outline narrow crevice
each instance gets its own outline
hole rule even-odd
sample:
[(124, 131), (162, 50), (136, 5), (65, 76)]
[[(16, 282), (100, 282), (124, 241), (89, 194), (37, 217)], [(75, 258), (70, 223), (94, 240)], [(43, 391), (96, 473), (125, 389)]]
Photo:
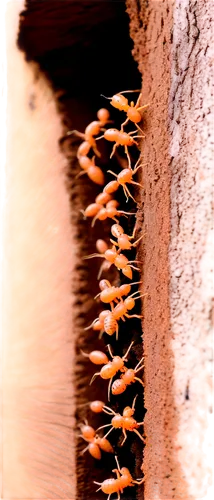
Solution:
[[(109, 1), (96, 2), (83, 0), (63, 2), (59, 0), (26, 0), (26, 8), (21, 14), (18, 47), (25, 52), (26, 60), (38, 63), (40, 69), (49, 80), (55, 93), (65, 132), (70, 129), (77, 129), (83, 132), (88, 123), (96, 118), (98, 108), (106, 106), (110, 111), (116, 127), (119, 127), (124, 116), (112, 108), (99, 94), (110, 96), (125, 89), (136, 89), (141, 87), (141, 78), (131, 54), (132, 43), (129, 37), (129, 20), (125, 10), (125, 2)], [(86, 418), (95, 428), (109, 422), (109, 417), (103, 415), (93, 416), (85, 404), (95, 399), (107, 400), (107, 384), (99, 378), (90, 386), (89, 382), (97, 368), (81, 355), (80, 349), (89, 352), (95, 349), (106, 350), (106, 344), (111, 343), (114, 354), (122, 355), (133, 339), (134, 345), (129, 358), (129, 366), (133, 368), (142, 357), (142, 328), (139, 320), (130, 320), (120, 325), (119, 342), (105, 334), (100, 341), (96, 332), (84, 330), (99, 313), (103, 306), (93, 298), (99, 291), (97, 277), (101, 259), (83, 260), (85, 256), (95, 251), (96, 238), (103, 238), (109, 241), (110, 224), (98, 222), (93, 230), (90, 220), (85, 221), (80, 211), (93, 202), (100, 189), (85, 176), (77, 178), (80, 168), (75, 155), (80, 140), (73, 136), (67, 140), (62, 136), (59, 146), (67, 157), (68, 165), (66, 182), (70, 197), (72, 231), (75, 242), (76, 263), (72, 278), (71, 291), (74, 298), (74, 331), (71, 331), (71, 341), (76, 345), (76, 359), (75, 374), (71, 367), (71, 373), (76, 389), (76, 421), (78, 434), (78, 425)], [(94, 460), (87, 452), (81, 456), (81, 450), (85, 447), (85, 443), (77, 438), (76, 454), (78, 499), (91, 500), (104, 498), (103, 492), (95, 493), (94, 480), (100, 482), (112, 475), (111, 470), (115, 468), (114, 458), (104, 453), (100, 462)], [(122, 466), (128, 467), (134, 478), (143, 476), (141, 470), (143, 451), (142, 442), (130, 432), (126, 443), (121, 449), (121, 432), (113, 431), (109, 438), (117, 453)], [(135, 417), (137, 421), (142, 421), (144, 416), (144, 407), (142, 386), (137, 383), (129, 387), (125, 393), (117, 398), (113, 396), (109, 405), (121, 412), (126, 405), (131, 406), (134, 396), (138, 394)], [(121, 189), (118, 196), (120, 209), (135, 212), (136, 206), (133, 202), (126, 203)], [(135, 216), (120, 220), (126, 232), (131, 235), (135, 222)], [(109, 167), (109, 147), (103, 150), (103, 159), (100, 164), (105, 172)], [(124, 491), (125, 500), (135, 500), (137, 490), (130, 488)], [(119, 284), (126, 280), (120, 282), (119, 273), (112, 272), (102, 276)], [(110, 162), (110, 168), (118, 173), (121, 168), (116, 158)], [(135, 257), (134, 251), (127, 254), (132, 261)], [(135, 273), (133, 281), (140, 280), (139, 274)], [(106, 182), (113, 179), (106, 174)], [(141, 311), (139, 302), (135, 312)], [(144, 216), (140, 214), (138, 220)]]

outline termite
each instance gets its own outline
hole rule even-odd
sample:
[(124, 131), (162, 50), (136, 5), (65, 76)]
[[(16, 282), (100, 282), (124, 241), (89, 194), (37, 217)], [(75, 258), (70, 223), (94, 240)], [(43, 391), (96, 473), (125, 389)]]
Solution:
[(128, 284), (124, 284), (118, 287), (112, 286), (110, 282), (104, 279), (99, 282), (99, 286), (101, 290), (101, 292), (95, 296), (95, 299), (100, 296), (100, 300), (104, 303), (110, 304), (114, 302), (118, 303), (121, 298), (128, 295), (130, 293), (132, 284), (133, 285), (139, 284), (143, 283), (141, 281)]
[(127, 212), (119, 210), (117, 210), (116, 206), (119, 203), (115, 200), (110, 200), (106, 205), (106, 207), (98, 203), (93, 203), (89, 205), (88, 206), (85, 210), (86, 211), (81, 210), (82, 214), (83, 212), (84, 217), (93, 217), (92, 224), (92, 228), (97, 220), (103, 221), (107, 219), (108, 218), (112, 219), (118, 223), (118, 219), (115, 217), (118, 216), (136, 215), (132, 212)]
[(137, 430), (140, 426), (144, 425), (144, 422), (137, 422), (133, 417), (135, 409), (135, 404), (137, 396), (136, 395), (133, 401), (132, 407), (128, 406), (124, 408), (122, 415), (119, 413), (117, 413), (107, 406), (103, 406), (103, 411), (109, 415), (113, 416), (111, 423), (102, 426), (97, 429), (97, 431), (107, 427), (111, 427), (110, 429), (104, 437), (106, 438), (114, 429), (122, 429), (123, 434), (124, 438), (121, 444), (122, 447), (128, 437), (126, 431), (135, 432), (145, 444), (145, 440), (141, 434)]
[(111, 97), (107, 97), (101, 94), (101, 96), (111, 101), (110, 104), (115, 108), (121, 111), (123, 111), (127, 114), (127, 118), (126, 119), (121, 126), (122, 131), (124, 127), (129, 121), (133, 122), (140, 131), (143, 132), (141, 128), (139, 127), (138, 123), (141, 122), (142, 118), (140, 111), (141, 111), (149, 106), (149, 104), (143, 105), (144, 106), (139, 106), (142, 95), (140, 92), (139, 96), (135, 105), (133, 101), (131, 101), (129, 106), (128, 99), (122, 95), (125, 93), (129, 93), (136, 92), (138, 91), (127, 90), (129, 91), (123, 91), (116, 94)]
[(94, 156), (91, 160), (88, 156), (81, 156), (79, 159), (79, 163), (81, 167), (84, 170), (76, 177), (80, 177), (82, 175), (87, 174), (90, 179), (95, 183), (99, 185), (104, 185), (105, 181), (105, 178), (101, 168), (95, 165), (95, 158)]
[(108, 141), (113, 142), (115, 142), (110, 157), (111, 159), (114, 154), (118, 146), (124, 146), (125, 151), (128, 161), (128, 165), (131, 170), (131, 161), (128, 150), (128, 147), (135, 145), (138, 146), (138, 144), (136, 140), (135, 139), (143, 138), (145, 136), (134, 135), (132, 134), (136, 134), (137, 130), (127, 133), (121, 130), (119, 130), (115, 128), (111, 128), (107, 130), (106, 130), (103, 135), (96, 139), (97, 140), (104, 138)]
[(96, 142), (94, 137), (98, 135), (103, 127), (108, 123), (112, 123), (109, 119), (110, 115), (108, 110), (102, 107), (97, 113), (98, 121), (92, 121), (86, 128), (84, 134), (76, 130), (68, 131), (67, 134), (68, 136), (74, 134), (83, 139), (84, 141), (79, 147), (77, 152), (77, 156), (79, 160), (82, 156), (87, 156), (91, 148), (92, 148), (95, 154), (99, 157), (101, 156), (99, 151), (97, 149)]
[(81, 434), (82, 435), (78, 436), (82, 438), (89, 443), (86, 448), (82, 451), (82, 455), (83, 454), (88, 450), (92, 457), (96, 459), (101, 459), (101, 450), (102, 450), (108, 453), (113, 453), (114, 451), (109, 441), (104, 437), (101, 438), (96, 432), (93, 427), (92, 427), (86, 422), (85, 424), (80, 426)]
[[(108, 399), (110, 399), (110, 391), (112, 380), (115, 375), (119, 371), (123, 372), (125, 370), (124, 363), (125, 362), (127, 361), (127, 357), (132, 346), (134, 342), (131, 342), (131, 343), (126, 352), (122, 358), (119, 356), (114, 356), (112, 353), (110, 345), (107, 346), (108, 348), (109, 353), (112, 359), (112, 361), (105, 362), (103, 367), (101, 368), (100, 372), (96, 372), (93, 376), (90, 382), (90, 385), (99, 374), (101, 378), (106, 380), (111, 379), (109, 380), (108, 391)], [(86, 352), (83, 354), (87, 356)], [(90, 360), (90, 353), (88, 356)], [(101, 361), (101, 357), (100, 355), (100, 359)]]
[(112, 394), (115, 395), (119, 395), (123, 393), (129, 385), (137, 381), (143, 385), (144, 386), (143, 382), (140, 378), (136, 377), (136, 373), (145, 367), (142, 365), (143, 359), (143, 357), (136, 366), (135, 369), (127, 369), (127, 367), (121, 375), (120, 378), (115, 380), (112, 385)]
[(118, 246), (120, 250), (131, 250), (132, 247), (136, 247), (137, 245), (140, 241), (145, 235), (146, 234), (143, 234), (134, 242), (132, 244), (130, 240), (134, 239), (137, 226), (135, 226), (134, 230), (131, 236), (128, 235), (124, 233), (124, 229), (118, 224), (113, 224), (111, 228), (111, 232), (114, 237), (118, 239), (116, 243), (115, 240), (110, 239), (110, 241), (114, 246)]
[(101, 490), (103, 492), (107, 494), (108, 496), (107, 500), (110, 500), (110, 498), (113, 493), (117, 493), (117, 500), (120, 500), (120, 493), (123, 493), (123, 489), (127, 487), (130, 487), (135, 485), (141, 485), (145, 480), (145, 475), (142, 479), (138, 479), (134, 480), (128, 468), (124, 467), (120, 468), (120, 467), (117, 456), (115, 456), (116, 464), (117, 464), (117, 468), (112, 470), (112, 472), (116, 474), (117, 479), (111, 478), (105, 480), (101, 483), (94, 481), (96, 485), (100, 486), (97, 492)]
[(107, 261), (116, 266), (118, 270), (121, 270), (124, 275), (130, 279), (132, 279), (133, 274), (132, 273), (132, 269), (139, 271), (140, 269), (134, 266), (133, 267), (133, 263), (136, 263), (140, 261), (132, 260), (134, 261), (129, 261), (127, 257), (123, 254), (118, 252), (114, 246), (113, 247), (106, 250), (101, 254), (95, 253), (85, 257), (82, 259), (88, 259), (92, 258), (97, 257), (105, 258)]
[(124, 301), (120, 301), (115, 307), (112, 307), (112, 311), (109, 311), (104, 320), (104, 331), (109, 335), (113, 335), (116, 331), (116, 340), (118, 340), (118, 330), (119, 332), (118, 320), (123, 319), (121, 320), (125, 321), (125, 318), (131, 319), (132, 318), (136, 318), (141, 319), (143, 315), (139, 315), (135, 314), (129, 315), (128, 312), (129, 311), (135, 307), (135, 301), (143, 297), (148, 294), (142, 294), (137, 297), (133, 297), (140, 292), (138, 291), (136, 292), (135, 292), (131, 295), (127, 297)]
[(118, 175), (113, 172), (110, 170), (107, 171), (117, 178), (115, 179), (117, 180), (111, 181), (104, 187), (103, 191), (108, 194), (112, 194), (114, 192), (118, 190), (119, 186), (122, 186), (127, 202), (129, 197), (132, 198), (135, 203), (137, 202), (130, 192), (127, 186), (127, 184), (131, 184), (139, 186), (142, 188), (144, 187), (141, 184), (137, 182), (132, 180), (133, 176), (134, 175), (135, 175), (139, 168), (143, 167), (145, 165), (141, 164), (137, 166), (136, 166), (133, 171), (131, 168), (126, 168), (121, 171)]

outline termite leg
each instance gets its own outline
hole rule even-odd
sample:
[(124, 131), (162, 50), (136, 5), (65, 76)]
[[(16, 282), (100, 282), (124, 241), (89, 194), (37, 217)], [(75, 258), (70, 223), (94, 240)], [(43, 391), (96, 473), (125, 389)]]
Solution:
[(112, 158), (115, 152), (117, 147), (118, 147), (119, 144), (117, 143), (115, 143), (112, 150), (110, 157), (110, 160)]
[(112, 425), (110, 424), (105, 424), (107, 425), (100, 426), (96, 431), (96, 432), (104, 428), (109, 427)]
[(109, 381), (108, 388), (108, 401), (110, 401), (110, 396), (111, 386), (113, 378), (112, 377)]
[(111, 408), (105, 405), (104, 407), (103, 405), (103, 411), (109, 415), (116, 415), (115, 411)]
[(68, 131), (66, 135), (70, 135), (74, 134), (83, 139), (85, 139), (85, 134), (82, 133), (76, 130), (71, 130), (73, 131)]
[(81, 452), (81, 456), (82, 455), (88, 450), (89, 446), (88, 444), (88, 446), (84, 448), (85, 449)]
[(132, 430), (140, 437), (140, 439), (145, 443), (146, 442), (142, 435), (135, 429)]
[(82, 171), (78, 173), (75, 177), (76, 180), (78, 178), (85, 174), (87, 174), (87, 171)]
[(131, 318), (136, 318), (140, 319), (144, 316), (141, 315), (138, 315), (134, 314), (134, 315), (125, 314), (126, 317), (130, 319)]
[(136, 373), (140, 371), (140, 370), (144, 368), (144, 365), (140, 366), (142, 367), (137, 368), (137, 371), (136, 369), (134, 370), (135, 372)]
[(140, 480), (141, 479), (133, 480), (132, 482), (138, 485), (142, 484), (145, 480), (145, 477), (143, 478)]
[(122, 430), (124, 437), (123, 441), (122, 441), (121, 445), (122, 447), (125, 442), (127, 438), (126, 430), (124, 429), (122, 429)]
[(128, 118), (122, 123), (121, 128), (122, 133), (123, 131), (123, 129), (125, 125), (129, 122), (129, 118)]
[(130, 183), (138, 186), (144, 189), (144, 186), (137, 182), (133, 181), (130, 182)]
[[(133, 197), (128, 188), (126, 185), (123, 185), (123, 190), (126, 197), (126, 202), (128, 202), (128, 198), (129, 196), (132, 200), (133, 199), (134, 202), (137, 203), (136, 199)], [(128, 192), (128, 196), (127, 194)]]
[(132, 265), (128, 266), (135, 270), (140, 271), (140, 268), (138, 268)]
[(106, 172), (110, 173), (117, 178), (117, 176), (113, 171), (109, 170)]
[(134, 247), (137, 246), (137, 245), (142, 238), (144, 237), (146, 233), (143, 233), (133, 244), (132, 246)]
[(98, 319), (99, 321), (99, 317), (98, 317), (87, 327), (83, 329), (86, 331), (93, 327), (93, 326)]
[(137, 377), (135, 377), (135, 381), (136, 380), (141, 383), (144, 388), (144, 382), (143, 384), (142, 380)]
[(117, 322), (116, 333), (116, 339), (118, 342), (118, 335), (119, 329), (118, 324)]
[(112, 360), (114, 356), (113, 356), (110, 344), (107, 345), (107, 346), (109, 353), (112, 358)]
[[(111, 428), (104, 436), (105, 439), (112, 431), (113, 429), (114, 431), (114, 427), (112, 425)], [(110, 425), (111, 425), (111, 424), (110, 423)]]
[(130, 155), (129, 154), (127, 145), (124, 146), (125, 151), (128, 161), (128, 166), (131, 170), (131, 162)]
[(115, 454), (115, 459), (117, 466), (119, 472), (121, 473), (120, 465), (119, 464), (118, 458)]

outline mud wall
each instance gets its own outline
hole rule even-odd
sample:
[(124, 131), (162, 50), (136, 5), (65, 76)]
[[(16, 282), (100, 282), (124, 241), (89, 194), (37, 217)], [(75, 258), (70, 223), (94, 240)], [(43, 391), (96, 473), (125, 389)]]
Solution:
[(143, 100), (151, 104), (146, 117), (146, 137), (143, 149), (144, 160), (149, 163), (143, 173), (145, 195), (142, 200), (146, 233), (142, 254), (144, 258), (144, 284), (150, 295), (150, 301), (145, 305), (143, 322), (145, 355), (145, 406), (147, 410), (145, 425), (147, 436), (143, 469), (147, 476), (145, 487), (145, 498), (205, 498), (211, 494), (210, 423), (212, 410), (211, 353), (212, 303), (211, 262), (212, 196), (211, 161), (213, 154), (212, 107), (213, 99), (211, 84), (213, 80), (211, 39), (212, 28), (210, 15), (213, 9), (213, 2), (189, 1), (138, 2), (131, 0), (127, 4), (131, 21), (130, 25), (131, 35), (135, 43), (133, 52), (143, 76)]

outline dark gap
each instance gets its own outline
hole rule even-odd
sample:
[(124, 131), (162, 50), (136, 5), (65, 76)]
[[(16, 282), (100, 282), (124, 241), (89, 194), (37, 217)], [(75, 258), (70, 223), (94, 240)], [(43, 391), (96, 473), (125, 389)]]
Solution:
[[(131, 54), (132, 44), (129, 35), (129, 19), (126, 13), (125, 1), (55, 0), (26, 0), (26, 8), (21, 14), (18, 47), (25, 52), (27, 61), (35, 61), (50, 82), (55, 93), (65, 132), (69, 129), (76, 129), (83, 132), (89, 122), (96, 119), (96, 112), (101, 107), (108, 107), (117, 129), (125, 118), (124, 114), (112, 108), (100, 94), (110, 96), (122, 90), (141, 88), (141, 78)], [(99, 292), (97, 276), (102, 259), (83, 260), (83, 257), (96, 251), (95, 242), (97, 238), (104, 238), (108, 243), (111, 223), (96, 222), (95, 229), (91, 228), (91, 220), (84, 220), (80, 212), (90, 203), (94, 202), (95, 196), (102, 190), (85, 176), (76, 179), (76, 175), (81, 171), (75, 155), (78, 146), (81, 142), (77, 137), (71, 136), (68, 140), (62, 137), (59, 146), (64, 152), (68, 159), (67, 186), (69, 191), (71, 204), (71, 220), (75, 237), (78, 259), (72, 284), (72, 291), (76, 297), (74, 314), (75, 330), (71, 335), (75, 335), (76, 345), (76, 413), (77, 425), (85, 419), (95, 428), (110, 422), (110, 418), (105, 414), (95, 415), (83, 404), (96, 399), (104, 400), (115, 410), (121, 412), (126, 405), (131, 406), (135, 395), (138, 394), (135, 416), (137, 421), (142, 421), (144, 404), (142, 386), (137, 382), (129, 387), (123, 395), (111, 398), (111, 403), (107, 402), (107, 383), (98, 377), (92, 385), (88, 384), (97, 367), (81, 356), (80, 348), (87, 352), (96, 349), (106, 350), (106, 344), (111, 343), (114, 354), (123, 355), (131, 341), (135, 343), (130, 353), (128, 366), (134, 368), (142, 356), (142, 333), (140, 320), (120, 321), (119, 342), (105, 334), (102, 339), (98, 340), (98, 334), (92, 330), (86, 331), (82, 329), (90, 324), (103, 308), (93, 297)], [(76, 451), (78, 500), (97, 500), (105, 498), (102, 492), (97, 493), (93, 480), (100, 482), (112, 476), (111, 470), (115, 468), (114, 457), (102, 452), (102, 461), (96, 461), (86, 452), (83, 456), (79, 453), (88, 444), (78, 438)], [(128, 467), (134, 478), (142, 477), (141, 469), (143, 454), (142, 441), (133, 433), (128, 433), (128, 438), (122, 449), (120, 445), (123, 432), (114, 430), (108, 437), (114, 447), (121, 465)], [(102, 149), (102, 159), (97, 162), (106, 172), (109, 167), (118, 174), (121, 168), (116, 157), (108, 164), (109, 153), (111, 149), (100, 141), (99, 145)], [(121, 274), (115, 272), (112, 267), (110, 272), (103, 274), (103, 278), (118, 284), (130, 281)], [(127, 204), (121, 188), (116, 196), (120, 203), (120, 209), (127, 211), (136, 211), (136, 205), (130, 200)], [(132, 233), (136, 217), (131, 216), (127, 219), (121, 217), (120, 222), (128, 234)], [(122, 498), (128, 500), (135, 500), (137, 495), (136, 488), (126, 488)], [(135, 259), (136, 251), (125, 253), (131, 260)], [(134, 313), (140, 313), (140, 301), (137, 301)], [(140, 281), (139, 274), (135, 271), (133, 281)], [(106, 182), (112, 180), (112, 176), (106, 174)], [(132, 154), (137, 159), (138, 151)], [(130, 95), (134, 100), (138, 94)], [(34, 105), (34, 97), (30, 106)], [(133, 292), (138, 288), (133, 286)]]

